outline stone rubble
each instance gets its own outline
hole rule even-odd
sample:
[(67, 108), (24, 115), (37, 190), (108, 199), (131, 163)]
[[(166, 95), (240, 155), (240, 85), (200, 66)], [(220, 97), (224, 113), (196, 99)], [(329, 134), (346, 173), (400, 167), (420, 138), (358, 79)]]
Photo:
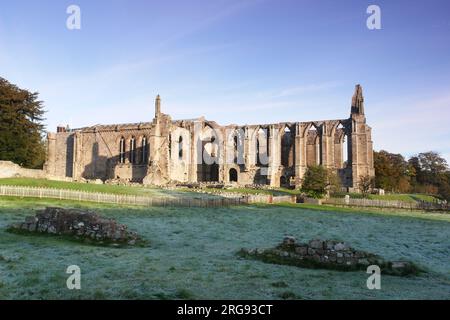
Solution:
[(127, 225), (119, 224), (114, 220), (101, 217), (95, 212), (77, 209), (69, 209), (53, 207), (47, 207), (46, 209), (38, 211), (35, 216), (27, 216), (23, 222), (10, 226), (8, 230), (18, 232), (20, 231), (72, 236), (77, 239), (82, 240), (88, 240), (100, 243), (124, 244), (133, 245), (142, 239), (134, 232), (127, 230)]
[(258, 259), (266, 262), (280, 264), (293, 265), (301, 267), (334, 269), (343, 271), (362, 270), (366, 270), (369, 265), (378, 265), (384, 274), (401, 275), (418, 274), (421, 270), (411, 262), (403, 261), (387, 261), (377, 255), (363, 251), (354, 249), (346, 243), (341, 241), (314, 239), (306, 243), (298, 243), (295, 237), (291, 236), (285, 236), (283, 242), (274, 248), (266, 249), (241, 249), (238, 253), (241, 257)]

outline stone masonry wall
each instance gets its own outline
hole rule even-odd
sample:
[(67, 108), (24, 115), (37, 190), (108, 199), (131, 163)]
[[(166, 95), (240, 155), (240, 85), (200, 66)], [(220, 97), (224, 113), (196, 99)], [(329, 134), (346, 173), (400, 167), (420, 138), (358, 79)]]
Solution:
[(31, 178), (43, 178), (47, 177), (45, 171), (36, 169), (29, 169), (23, 168), (16, 164), (12, 162), (8, 161), (0, 161), (0, 178), (14, 178), (18, 177)]

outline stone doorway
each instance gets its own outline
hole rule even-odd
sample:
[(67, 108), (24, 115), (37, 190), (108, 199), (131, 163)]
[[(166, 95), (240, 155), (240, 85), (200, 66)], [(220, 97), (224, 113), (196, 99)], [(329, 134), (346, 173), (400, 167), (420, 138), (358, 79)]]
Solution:
[(238, 182), (238, 174), (236, 169), (233, 168), (229, 170), (229, 181), (232, 182)]

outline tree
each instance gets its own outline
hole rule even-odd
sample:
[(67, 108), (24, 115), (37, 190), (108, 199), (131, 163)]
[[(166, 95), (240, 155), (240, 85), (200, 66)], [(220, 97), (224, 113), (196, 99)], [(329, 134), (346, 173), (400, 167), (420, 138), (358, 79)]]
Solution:
[(326, 190), (328, 183), (328, 173), (326, 169), (322, 166), (318, 165), (314, 165), (308, 167), (305, 174), (302, 185), (302, 191), (306, 193), (309, 197), (318, 198), (325, 196)]
[(430, 151), (428, 152), (424, 152), (410, 158), (409, 162), (410, 166), (414, 168), (415, 173), (414, 182), (414, 190), (420, 192), (438, 194), (445, 199), (449, 199), (450, 180), (448, 179), (449, 171), (448, 165), (445, 159), (440, 156), (437, 152)]
[(32, 93), (26, 90), (19, 88), (0, 77), (0, 160), (7, 160), (12, 161), (22, 166), (32, 168), (37, 168), (43, 165), (45, 158), (45, 149), (43, 140), (44, 128), (42, 122), (44, 118), (43, 102), (38, 100), (38, 92)]
[(328, 189), (330, 193), (336, 193), (341, 191), (342, 189), (342, 185), (340, 177), (338, 175), (335, 170), (329, 169), (328, 174)]
[(420, 153), (417, 157), (420, 167), (420, 182), (435, 185), (439, 184), (443, 174), (448, 170), (448, 166), (446, 160), (440, 156), (437, 152), (429, 151), (431, 152)]
[(315, 198), (320, 198), (324, 196), (327, 192), (337, 192), (341, 190), (341, 184), (340, 180), (338, 176), (334, 170), (328, 170), (320, 165), (314, 165), (308, 167), (303, 180), (302, 187), (302, 191), (306, 193), (309, 196)]
[(359, 182), (359, 188), (364, 195), (367, 195), (373, 187), (374, 183), (374, 178), (367, 175), (363, 176), (361, 176)]
[(450, 201), (450, 171), (447, 171), (444, 176), (444, 180), (441, 184), (439, 190), (439, 192), (440, 196), (448, 201)]
[(387, 191), (404, 192), (409, 189), (410, 174), (412, 173), (408, 164), (401, 154), (395, 154), (382, 150), (378, 152), (374, 152), (375, 183), (375, 187), (387, 190)]

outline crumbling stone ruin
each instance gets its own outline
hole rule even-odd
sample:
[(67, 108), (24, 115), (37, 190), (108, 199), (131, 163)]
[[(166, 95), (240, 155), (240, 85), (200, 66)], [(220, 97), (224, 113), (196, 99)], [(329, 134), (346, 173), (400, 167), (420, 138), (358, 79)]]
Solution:
[(61, 126), (57, 128), (57, 133), (47, 133), (48, 148), (45, 172), (49, 178), (77, 180), (128, 181), (152, 185), (166, 185), (175, 183), (194, 183), (199, 182), (232, 184), (239, 185), (267, 185), (273, 187), (300, 187), (305, 173), (308, 166), (319, 164), (338, 173), (344, 187), (356, 191), (361, 177), (374, 175), (371, 129), (366, 123), (362, 87), (357, 85), (352, 99), (350, 117), (344, 119), (301, 122), (287, 122), (271, 124), (243, 125), (231, 125), (223, 126), (203, 118), (183, 120), (172, 120), (170, 116), (161, 112), (161, 100), (158, 94), (155, 103), (155, 115), (153, 121), (130, 124), (97, 125), (76, 129)]
[(241, 249), (238, 253), (240, 257), (255, 259), (270, 263), (289, 265), (308, 268), (317, 268), (332, 269), (342, 271), (366, 270), (369, 265), (376, 265), (380, 267), (382, 273), (386, 274), (402, 276), (419, 273), (421, 270), (416, 266), (410, 262), (404, 261), (398, 261), (392, 262), (384, 259), (377, 255), (352, 248), (345, 242), (333, 240), (323, 240), (317, 239), (309, 241), (309, 243), (298, 243), (294, 237), (290, 236), (286, 236), (281, 244), (274, 248), (266, 249)]
[(115, 220), (104, 218), (94, 212), (90, 211), (75, 209), (68, 209), (52, 207), (47, 207), (46, 209), (38, 211), (35, 216), (30, 216), (26, 217), (24, 222), (12, 225), (7, 229), (12, 232), (23, 233), (36, 233), (69, 236), (79, 240), (85, 240), (100, 244), (108, 244), (119, 245), (121, 244), (132, 245), (143, 242), (135, 232), (127, 231), (127, 226), (122, 224), (118, 224)]

